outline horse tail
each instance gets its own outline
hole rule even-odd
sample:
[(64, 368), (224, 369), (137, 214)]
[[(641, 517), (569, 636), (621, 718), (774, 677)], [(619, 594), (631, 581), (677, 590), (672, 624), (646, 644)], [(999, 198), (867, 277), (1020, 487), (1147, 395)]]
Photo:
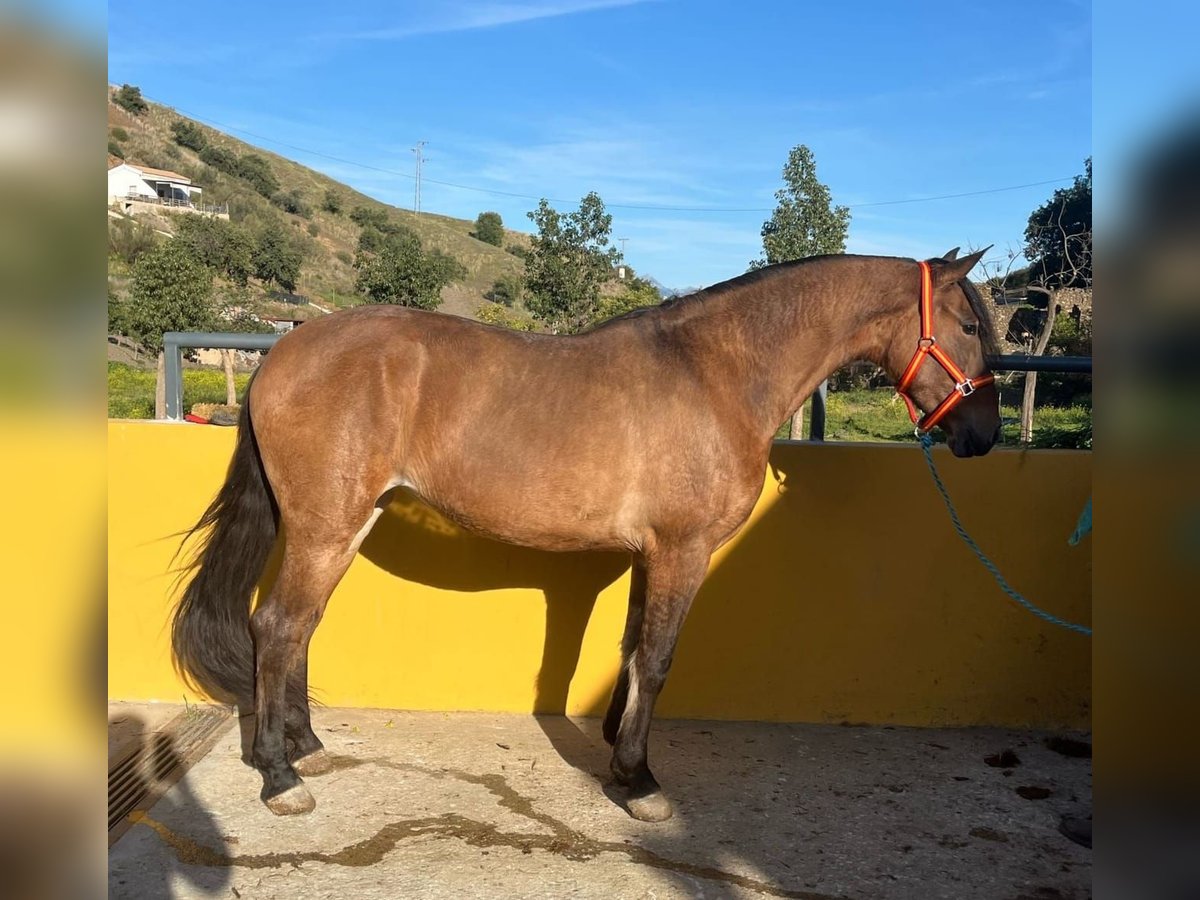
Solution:
[(249, 390), (239, 415), (236, 446), (225, 482), (198, 522), (186, 534), (184, 542), (203, 531), (199, 545), (184, 571), (193, 573), (175, 610), (172, 623), (172, 644), (176, 668), (189, 683), (215, 698), (245, 704), (253, 703), (255, 679), (255, 652), (250, 626), (250, 599), (274, 545), (278, 529), (278, 513), (262, 464), (249, 412)]

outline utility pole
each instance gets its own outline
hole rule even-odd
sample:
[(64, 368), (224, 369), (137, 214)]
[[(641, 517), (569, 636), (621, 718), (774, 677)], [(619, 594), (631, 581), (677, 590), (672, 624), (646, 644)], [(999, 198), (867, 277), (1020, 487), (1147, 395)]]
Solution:
[(624, 259), (626, 252), (626, 243), (630, 239), (626, 237), (622, 237), (617, 239), (621, 242), (621, 251), (622, 259)]
[(427, 142), (421, 139), (412, 150), (415, 155), (415, 190), (414, 209), (415, 213), (419, 215), (421, 211), (421, 186), (422, 164), (423, 160), (422, 155), (422, 148)]
[(630, 240), (626, 237), (621, 237), (617, 239), (621, 242), (621, 259), (618, 268), (618, 278), (623, 281), (626, 277), (625, 252), (626, 241)]

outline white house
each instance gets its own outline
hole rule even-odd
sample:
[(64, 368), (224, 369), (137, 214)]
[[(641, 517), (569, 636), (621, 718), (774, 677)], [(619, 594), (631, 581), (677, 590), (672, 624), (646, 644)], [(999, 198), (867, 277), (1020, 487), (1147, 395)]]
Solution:
[(195, 206), (203, 189), (193, 185), (190, 179), (178, 173), (145, 166), (136, 166), (126, 162), (108, 169), (108, 195), (110, 203), (137, 201), (188, 207)]

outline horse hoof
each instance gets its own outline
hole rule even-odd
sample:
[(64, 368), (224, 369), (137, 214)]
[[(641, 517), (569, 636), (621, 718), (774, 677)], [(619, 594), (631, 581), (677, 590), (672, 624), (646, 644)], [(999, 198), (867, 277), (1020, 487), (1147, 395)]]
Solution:
[(292, 764), (294, 770), (300, 775), (307, 778), (324, 774), (332, 769), (332, 760), (325, 749), (318, 749), (296, 760)]
[(669, 800), (659, 791), (642, 797), (627, 799), (627, 805), (630, 815), (637, 820), (648, 822), (661, 822), (670, 819), (674, 813)]
[(315, 800), (310, 792), (304, 784), (297, 784), (282, 793), (266, 799), (265, 804), (272, 813), (279, 816), (304, 814), (312, 811), (315, 807)]

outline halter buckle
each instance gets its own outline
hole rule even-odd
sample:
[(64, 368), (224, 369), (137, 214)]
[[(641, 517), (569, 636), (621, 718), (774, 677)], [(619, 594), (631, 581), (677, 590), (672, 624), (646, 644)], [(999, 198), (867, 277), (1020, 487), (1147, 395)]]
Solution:
[(974, 393), (976, 389), (972, 379), (968, 378), (960, 383), (956, 383), (955, 388), (964, 398), (968, 397)]

